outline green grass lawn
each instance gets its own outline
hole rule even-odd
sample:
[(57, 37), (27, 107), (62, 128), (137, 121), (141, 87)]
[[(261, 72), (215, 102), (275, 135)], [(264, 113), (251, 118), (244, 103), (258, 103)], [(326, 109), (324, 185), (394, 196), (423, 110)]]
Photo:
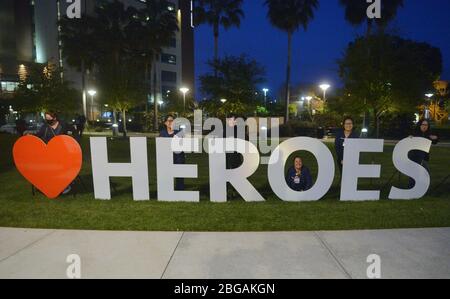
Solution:
[[(450, 181), (436, 191), (435, 187), (449, 172), (450, 148), (433, 147), (432, 152), (431, 170), (432, 174), (432, 186), (427, 196), (421, 200), (407, 201), (391, 201), (386, 199), (391, 185), (381, 191), (383, 200), (376, 202), (347, 203), (339, 202), (338, 174), (331, 190), (323, 200), (317, 202), (301, 203), (289, 203), (283, 202), (274, 196), (269, 187), (266, 176), (267, 167), (262, 166), (250, 180), (268, 201), (263, 203), (246, 203), (238, 198), (224, 204), (210, 203), (209, 198), (208, 171), (208, 158), (204, 155), (190, 155), (188, 163), (199, 164), (199, 180), (187, 180), (188, 190), (201, 190), (201, 203), (162, 203), (156, 201), (155, 141), (149, 139), (149, 163), (152, 200), (147, 202), (133, 202), (131, 191), (131, 179), (112, 179), (115, 189), (112, 201), (101, 201), (93, 199), (89, 144), (89, 139), (83, 139), (84, 161), (81, 175), (90, 190), (82, 191), (76, 196), (64, 196), (56, 200), (49, 200), (39, 194), (33, 197), (31, 193), (31, 187), (16, 170), (13, 164), (11, 152), (16, 137), (0, 134), (0, 227), (11, 227), (106, 230), (189, 231), (278, 231), (371, 229), (394, 228), (440, 227), (450, 227)], [(392, 162), (392, 146), (386, 146), (384, 154), (364, 154), (361, 162), (382, 164), (382, 178), (377, 180), (361, 179), (359, 186), (361, 190), (377, 190), (383, 186), (395, 171)], [(129, 140), (118, 139), (109, 142), (109, 152), (110, 162), (129, 162)], [(300, 153), (314, 174), (317, 174), (316, 163), (313, 157), (307, 153)], [(393, 184), (399, 187), (404, 187), (408, 178), (396, 176)]]

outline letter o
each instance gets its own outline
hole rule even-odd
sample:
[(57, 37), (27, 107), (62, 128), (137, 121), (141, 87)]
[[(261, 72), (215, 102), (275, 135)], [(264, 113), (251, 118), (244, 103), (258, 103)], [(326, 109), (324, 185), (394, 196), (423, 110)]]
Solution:
[[(321, 199), (329, 190), (333, 182), (335, 173), (335, 168), (334, 159), (330, 151), (327, 146), (318, 140), (307, 137), (297, 137), (288, 140), (279, 145), (271, 155), (268, 168), (268, 177), (271, 188), (278, 197), (284, 201), (292, 202), (315, 201)], [(318, 163), (318, 177), (316, 182), (310, 190), (303, 192), (298, 192), (291, 189), (287, 184), (285, 178), (285, 165), (290, 155), (297, 151), (303, 150), (310, 152), (315, 156)]]

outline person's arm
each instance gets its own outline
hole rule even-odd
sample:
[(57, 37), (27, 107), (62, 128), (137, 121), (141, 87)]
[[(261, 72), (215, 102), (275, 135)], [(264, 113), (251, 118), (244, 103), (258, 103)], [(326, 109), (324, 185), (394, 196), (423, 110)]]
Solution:
[(306, 186), (305, 191), (306, 191), (312, 188), (313, 182), (312, 183), (312, 178), (309, 168), (305, 168), (305, 178)]
[(289, 169), (286, 175), (285, 179), (288, 186), (292, 189), (294, 189), (294, 181), (293, 183), (291, 172), (292, 172), (291, 169)]
[(433, 145), (437, 145), (439, 142), (439, 137), (435, 135), (430, 135), (430, 137), (429, 137), (432, 142)]
[(335, 149), (337, 157), (338, 162), (339, 164), (342, 163), (343, 157), (343, 147), (342, 143), (341, 138), (342, 137), (340, 132), (339, 131), (336, 135), (335, 144)]
[(77, 130), (76, 129), (73, 125), (65, 124), (63, 126), (63, 134), (69, 136), (73, 138), (79, 143), (81, 142), (80, 137)]
[(35, 135), (37, 137), (43, 139), (45, 135), (47, 126), (44, 123), (44, 126), (43, 124)]

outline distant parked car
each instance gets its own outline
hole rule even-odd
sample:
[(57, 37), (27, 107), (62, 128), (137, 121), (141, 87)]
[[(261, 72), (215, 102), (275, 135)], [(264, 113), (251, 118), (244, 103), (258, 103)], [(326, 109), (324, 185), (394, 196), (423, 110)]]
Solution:
[(26, 135), (30, 134), (34, 135), (37, 134), (37, 133), (43, 125), (43, 123), (31, 123), (27, 128), (27, 129), (24, 134)]
[(328, 138), (335, 138), (338, 130), (340, 129), (336, 127), (329, 127), (327, 128), (326, 129), (325, 134), (327, 137)]
[(7, 124), (0, 127), (0, 132), (5, 133), (12, 134), (16, 134), (16, 126), (17, 125), (9, 123), (11, 124)]

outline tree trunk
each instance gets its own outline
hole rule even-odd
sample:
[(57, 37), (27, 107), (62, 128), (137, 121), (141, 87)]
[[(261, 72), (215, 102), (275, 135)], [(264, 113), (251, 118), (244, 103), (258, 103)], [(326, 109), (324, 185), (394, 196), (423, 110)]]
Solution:
[(368, 39), (372, 34), (373, 25), (373, 21), (369, 19), (367, 21), (367, 25), (366, 38)]
[(375, 132), (376, 136), (375, 136), (378, 140), (380, 131), (380, 120), (381, 112), (376, 109), (373, 110), (373, 111), (375, 126)]
[[(149, 68), (149, 64), (147, 63), (145, 63), (145, 82), (147, 86), (149, 76), (148, 72)], [(147, 93), (146, 95), (145, 108), (145, 113), (147, 117), (149, 111), (148, 98)]]
[(156, 89), (157, 82), (156, 64), (154, 60), (153, 66), (152, 66), (154, 70), (153, 72), (152, 85), (152, 89), (154, 109), (154, 131), (158, 131), (159, 122), (158, 109), (157, 89), (157, 87)]
[(122, 112), (122, 116), (123, 130), (123, 137), (127, 137), (127, 125), (126, 110), (124, 109), (120, 112)]
[[(219, 59), (219, 26), (220, 25), (216, 24), (214, 26), (214, 62), (217, 63)], [(218, 72), (216, 67), (214, 70), (214, 74), (216, 78), (218, 76)]]
[(114, 137), (116, 137), (118, 134), (118, 130), (117, 115), (117, 111), (114, 107), (113, 109), (113, 127), (112, 132)]
[[(86, 72), (84, 59), (82, 59), (81, 62), (81, 70), (82, 96), (82, 104), (83, 114), (86, 119), (88, 119), (87, 110), (87, 103), (86, 84)], [(88, 121), (87, 124), (85, 125), (88, 125)]]
[(286, 105), (286, 109), (285, 122), (286, 124), (289, 120), (290, 114), (289, 108), (290, 100), (290, 87), (291, 73), (292, 53), (292, 34), (290, 31), (288, 34), (288, 57), (286, 75), (286, 88), (285, 86), (286, 94), (286, 100), (285, 98)]

